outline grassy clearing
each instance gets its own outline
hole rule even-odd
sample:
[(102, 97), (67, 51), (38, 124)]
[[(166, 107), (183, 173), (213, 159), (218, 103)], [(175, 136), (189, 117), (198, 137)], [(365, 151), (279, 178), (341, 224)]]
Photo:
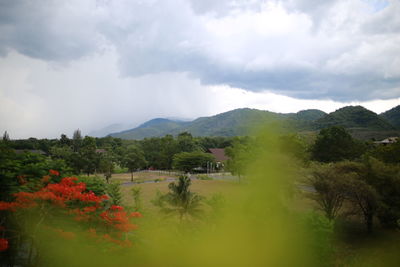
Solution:
[[(130, 206), (132, 202), (131, 188), (135, 186), (141, 188), (141, 192), (143, 207), (146, 210), (151, 211), (155, 209), (151, 201), (155, 196), (157, 191), (158, 190), (164, 193), (168, 191), (168, 184), (171, 182), (163, 181), (162, 182), (152, 183), (145, 183), (141, 184), (131, 185), (122, 186), (121, 190), (122, 190), (124, 204)], [(192, 180), (191, 191), (195, 192), (206, 197), (209, 197), (217, 193), (221, 193), (223, 196), (232, 192), (240, 186), (239, 184), (231, 182), (214, 180)]]
[[(134, 182), (140, 182), (159, 179), (161, 180), (169, 178), (177, 178), (177, 176), (173, 173), (163, 172), (159, 172), (153, 171), (155, 172), (136, 172), (133, 174), (133, 178)], [(122, 183), (131, 181), (131, 173), (123, 173), (119, 174), (113, 174), (111, 180), (114, 181), (118, 181)]]

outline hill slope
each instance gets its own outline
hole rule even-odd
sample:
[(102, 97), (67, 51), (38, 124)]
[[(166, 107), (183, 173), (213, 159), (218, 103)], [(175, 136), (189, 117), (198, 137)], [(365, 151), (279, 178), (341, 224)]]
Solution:
[(161, 118), (157, 118), (146, 122), (139, 126), (135, 128), (116, 133), (109, 134), (110, 136), (124, 139), (142, 139), (148, 137), (159, 137), (168, 134), (172, 131), (183, 126), (188, 122), (170, 120)]
[(375, 113), (361, 106), (348, 106), (337, 110), (315, 121), (314, 126), (316, 129), (320, 129), (331, 126), (335, 125), (339, 125), (348, 128), (364, 128), (374, 130), (391, 130), (395, 129), (395, 127)]
[(247, 135), (252, 128), (260, 124), (270, 122), (284, 118), (287, 115), (254, 109), (244, 108), (242, 109), (238, 109), (215, 115), (210, 117), (201, 117), (187, 124), (182, 128), (173, 130), (173, 134), (178, 134), (179, 132), (186, 131), (195, 136), (234, 136)]
[(326, 115), (328, 114), (318, 109), (309, 109), (307, 110), (302, 110), (294, 114), (293, 118), (298, 119), (296, 120), (311, 121), (315, 121), (321, 118)]
[(397, 106), (385, 112), (380, 114), (381, 117), (385, 119), (389, 122), (394, 126), (398, 128), (400, 128), (400, 105)]

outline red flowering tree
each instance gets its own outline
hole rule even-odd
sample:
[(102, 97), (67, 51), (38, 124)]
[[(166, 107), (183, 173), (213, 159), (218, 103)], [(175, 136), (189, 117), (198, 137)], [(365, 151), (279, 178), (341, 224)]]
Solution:
[[(31, 239), (35, 238), (34, 233), (39, 227), (44, 227), (55, 233), (58, 237), (70, 240), (76, 238), (77, 234), (67, 230), (54, 227), (50, 222), (59, 217), (71, 219), (80, 225), (80, 229), (86, 229), (88, 236), (97, 242), (103, 242), (121, 247), (127, 247), (132, 244), (125, 233), (129, 232), (136, 229), (138, 225), (131, 223), (131, 218), (141, 217), (141, 214), (137, 212), (128, 212), (121, 206), (111, 205), (106, 195), (97, 195), (87, 189), (85, 183), (79, 182), (77, 178), (73, 177), (68, 177), (64, 178), (58, 183), (49, 183), (49, 177), (45, 176), (42, 180), (42, 186), (38, 191), (32, 192), (19, 192), (14, 194), (15, 200), (11, 202), (6, 202), (0, 201), (0, 213), (8, 213), (6, 217), (18, 222), (12, 229), (8, 229), (0, 224), (0, 230), (4, 236), (9, 236), (9, 238), (0, 238), (0, 251), (6, 251), (14, 242), (8, 242), (14, 240), (19, 239), (28, 232)], [(39, 253), (32, 253), (34, 240), (32, 240), (30, 247), (29, 256), (26, 260), (29, 265), (33, 260), (31, 255)], [(19, 220), (15, 218), (29, 215), (29, 220), (28, 224), (23, 224), (24, 220)], [(56, 170), (50, 170), (50, 175), (60, 175)], [(0, 223), (6, 224), (3, 220)]]

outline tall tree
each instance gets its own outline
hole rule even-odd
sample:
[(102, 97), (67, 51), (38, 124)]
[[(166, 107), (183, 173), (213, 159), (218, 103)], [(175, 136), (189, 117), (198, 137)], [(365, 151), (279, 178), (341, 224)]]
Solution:
[(207, 165), (211, 163), (215, 165), (215, 159), (211, 154), (202, 152), (180, 152), (182, 153), (175, 154), (173, 158), (173, 165), (174, 169), (180, 170), (186, 172), (190, 172), (199, 167), (200, 168), (206, 169)]
[(131, 181), (133, 181), (133, 172), (141, 168), (145, 167), (147, 163), (145, 159), (143, 151), (138, 147), (136, 146), (130, 146), (123, 157), (122, 162), (124, 167), (128, 168), (128, 169), (131, 173)]
[(335, 162), (348, 159), (354, 159), (362, 155), (365, 149), (363, 145), (352, 138), (352, 137), (343, 127), (339, 126), (333, 126), (328, 128), (322, 129), (319, 133), (315, 142), (311, 148), (312, 159), (322, 162)]
[(68, 135), (62, 134), (61, 134), (59, 142), (61, 146), (71, 146), (71, 140), (66, 136)]
[(95, 138), (87, 136), (82, 140), (82, 145), (80, 149), (78, 154), (82, 163), (83, 167), (83, 171), (89, 176), (91, 174), (95, 172), (99, 164), (100, 158), (100, 157), (99, 153), (96, 153), (96, 145)]
[(325, 214), (328, 219), (331, 220), (335, 219), (341, 209), (346, 198), (346, 193), (347, 179), (350, 174), (344, 175), (338, 172), (334, 165), (328, 165), (324, 166), (315, 166), (312, 172), (312, 175), (310, 181), (311, 186), (315, 189), (316, 193), (308, 194), (314, 200), (315, 200), (319, 207)]
[(80, 149), (82, 145), (82, 138), (81, 131), (78, 129), (74, 131), (73, 136), (72, 143), (74, 152), (79, 152)]
[(107, 151), (102, 154), (101, 153), (99, 164), (99, 170), (103, 173), (105, 178), (108, 184), (112, 176), (112, 174), (114, 170), (114, 164), (115, 160), (113, 154), (109, 151), (107, 149)]
[(192, 152), (198, 150), (199, 150), (199, 146), (196, 143), (192, 136), (189, 132), (182, 132), (177, 136), (177, 140), (179, 152)]

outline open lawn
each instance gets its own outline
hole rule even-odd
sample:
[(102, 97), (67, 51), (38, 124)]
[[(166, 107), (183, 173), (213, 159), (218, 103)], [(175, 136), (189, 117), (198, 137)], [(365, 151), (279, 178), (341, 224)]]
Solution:
[[(133, 181), (136, 182), (141, 182), (153, 180), (153, 181), (157, 179), (162, 180), (170, 178), (177, 178), (178, 174), (174, 172), (162, 171), (146, 171), (144, 172), (134, 172), (133, 175)], [(113, 174), (112, 177), (112, 181), (118, 181), (122, 183), (131, 181), (131, 173), (123, 173), (119, 174)]]
[[(141, 188), (141, 196), (143, 204), (143, 208), (150, 211), (156, 208), (150, 201), (156, 196), (157, 189), (158, 190), (163, 193), (168, 192), (168, 185), (171, 181), (163, 181), (155, 183), (150, 183), (132, 184), (120, 186), (123, 194), (123, 201), (125, 205), (130, 206), (133, 201), (132, 199), (131, 188), (133, 187), (137, 187)], [(213, 194), (220, 193), (224, 195), (231, 193), (240, 186), (238, 183), (225, 181), (213, 180), (192, 180), (191, 191), (199, 194), (203, 196), (208, 197), (212, 196)]]

